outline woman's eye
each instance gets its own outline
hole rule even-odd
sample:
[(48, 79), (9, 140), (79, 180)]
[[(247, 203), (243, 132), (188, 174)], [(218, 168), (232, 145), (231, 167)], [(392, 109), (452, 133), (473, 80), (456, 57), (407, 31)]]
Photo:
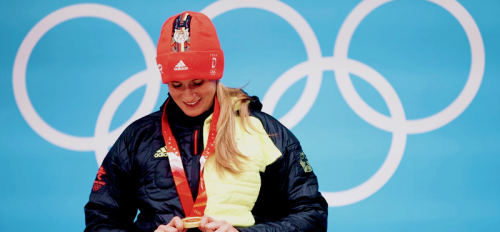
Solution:
[(201, 82), (193, 82), (195, 86), (196, 84), (198, 86), (203, 84), (203, 81), (199, 81)]
[(176, 85), (174, 84), (171, 85), (175, 88), (178, 88), (182, 85), (180, 84)]

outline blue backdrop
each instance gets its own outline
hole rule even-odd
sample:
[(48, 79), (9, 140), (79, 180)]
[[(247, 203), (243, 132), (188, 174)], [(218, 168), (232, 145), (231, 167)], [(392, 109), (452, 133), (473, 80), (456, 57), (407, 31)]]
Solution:
[(414, 0), (274, 1), (270, 0), (176, 1), (138, 1), (96, 0), (91, 3), (77, 0), (33, 1), (4, 1), (0, 2), (0, 214), (0, 231), (81, 231), (85, 228), (83, 207), (87, 200), (100, 162), (119, 133), (133, 120), (157, 109), (167, 96), (167, 87), (161, 84), (155, 61), (155, 48), (162, 24), (170, 16), (185, 10), (202, 11), (214, 20), (225, 55), (226, 69), (222, 82), (228, 86), (245, 88), (248, 93), (259, 96), (264, 101), (264, 110), (278, 118), (294, 132), (301, 142), (320, 183), (320, 189), (329, 202), (329, 231), (497, 231), (500, 226), (500, 19), (500, 1), (494, 0)]

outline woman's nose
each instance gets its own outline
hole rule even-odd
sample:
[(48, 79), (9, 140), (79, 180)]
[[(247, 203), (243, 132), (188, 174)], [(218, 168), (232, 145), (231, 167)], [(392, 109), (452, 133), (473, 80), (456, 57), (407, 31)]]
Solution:
[(194, 89), (190, 88), (187, 88), (186, 91), (186, 97), (189, 99), (196, 97), (196, 93)]

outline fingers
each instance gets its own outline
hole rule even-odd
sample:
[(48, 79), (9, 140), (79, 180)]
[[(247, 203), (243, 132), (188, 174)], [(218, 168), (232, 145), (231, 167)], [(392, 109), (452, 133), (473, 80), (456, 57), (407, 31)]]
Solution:
[(172, 218), (170, 222), (166, 225), (161, 225), (153, 232), (175, 232), (186, 231), (185, 229), (184, 231), (182, 220), (181, 221), (180, 217), (177, 216), (173, 218)]
[(206, 232), (224, 232), (235, 231), (234, 227), (230, 224), (223, 220), (219, 221), (216, 221), (206, 224), (205, 227)]
[(165, 225), (161, 225), (153, 232), (176, 232), (180, 231), (175, 228), (171, 226)]
[(218, 221), (207, 215), (204, 215), (201, 221), (200, 227), (198, 227), (201, 231), (206, 232), (237, 232), (237, 230), (230, 224), (223, 220)]
[(229, 232), (233, 231), (230, 229), (234, 229), (230, 224), (226, 223), (222, 223), (218, 229), (214, 231), (219, 232)]
[(171, 220), (172, 223), (172, 220), (174, 225), (171, 227), (175, 227), (178, 231), (183, 231), (184, 229), (182, 219), (181, 221), (180, 217), (177, 216), (175, 217)]
[(171, 221), (170, 219), (170, 222), (166, 225), (172, 227), (176, 229), (178, 230), (176, 231), (183, 231), (184, 229), (184, 224), (182, 222), (181, 218), (177, 216), (173, 217)]
[(213, 222), (208, 223), (203, 227), (204, 228), (199, 230), (202, 230), (204, 232), (213, 232), (215, 231), (222, 225), (221, 222), (215, 221)]
[(201, 223), (200, 221), (200, 226), (198, 228), (202, 231), (204, 232), (208, 230), (205, 229), (205, 226), (209, 223), (217, 221), (215, 220), (211, 217), (207, 215), (204, 215), (202, 218)]
[(208, 215), (204, 215), (202, 218), (200, 227), (201, 226), (207, 225), (205, 224), (212, 222), (213, 222), (217, 221)]

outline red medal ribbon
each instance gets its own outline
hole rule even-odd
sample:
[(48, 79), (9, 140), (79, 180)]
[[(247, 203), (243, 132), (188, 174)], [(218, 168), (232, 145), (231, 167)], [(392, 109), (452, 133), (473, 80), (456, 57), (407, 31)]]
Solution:
[(200, 159), (200, 178), (198, 194), (195, 203), (193, 200), (192, 194), (185, 173), (180, 155), (180, 151), (167, 119), (166, 108), (170, 99), (166, 102), (162, 118), (162, 129), (170, 165), (175, 184), (181, 203), (184, 212), (186, 217), (191, 216), (203, 216), (207, 201), (207, 197), (203, 175), (203, 169), (206, 161), (215, 150), (215, 140), (217, 133), (217, 124), (219, 117), (220, 109), (217, 97), (215, 97), (214, 104), (214, 109), (210, 126), (208, 141)]

